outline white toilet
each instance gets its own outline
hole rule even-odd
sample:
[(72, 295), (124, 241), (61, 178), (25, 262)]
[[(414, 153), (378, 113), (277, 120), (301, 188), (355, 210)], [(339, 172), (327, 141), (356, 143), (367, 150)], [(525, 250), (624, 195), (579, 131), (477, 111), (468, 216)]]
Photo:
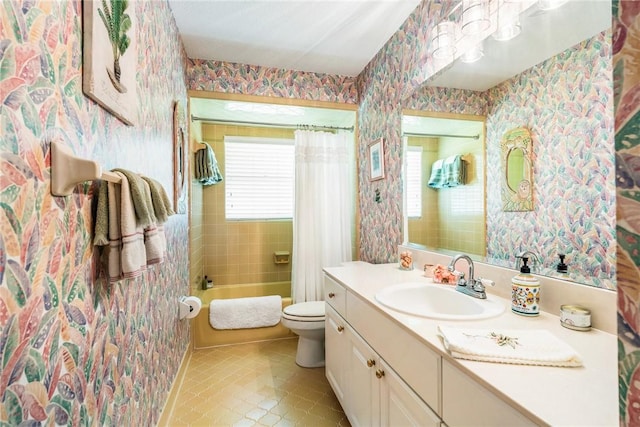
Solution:
[(314, 301), (298, 303), (285, 307), (282, 314), (282, 325), (286, 327), (299, 336), (296, 358), (296, 362), (299, 366), (309, 368), (321, 367), (325, 366), (325, 351), (324, 347), (325, 329), (325, 301)]

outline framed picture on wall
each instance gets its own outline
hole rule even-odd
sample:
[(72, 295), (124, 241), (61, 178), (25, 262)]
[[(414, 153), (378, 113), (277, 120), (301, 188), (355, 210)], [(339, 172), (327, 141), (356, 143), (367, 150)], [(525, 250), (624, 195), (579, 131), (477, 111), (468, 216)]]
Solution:
[(368, 151), (369, 177), (370, 181), (380, 180), (384, 178), (384, 156), (383, 137), (373, 142), (368, 145)]
[(137, 53), (135, 3), (118, 0), (105, 0), (101, 1), (83, 0), (82, 4), (83, 10), (83, 92), (104, 108), (128, 125), (133, 125), (137, 114), (136, 81)]

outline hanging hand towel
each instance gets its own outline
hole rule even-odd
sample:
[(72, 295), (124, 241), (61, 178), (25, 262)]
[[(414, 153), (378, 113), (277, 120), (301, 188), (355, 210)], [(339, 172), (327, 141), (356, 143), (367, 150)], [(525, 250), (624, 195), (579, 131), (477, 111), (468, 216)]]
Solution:
[(138, 226), (145, 227), (155, 222), (156, 220), (152, 202), (150, 196), (145, 191), (144, 182), (140, 175), (124, 169), (113, 169), (112, 172), (117, 172), (123, 175), (127, 178), (129, 184), (128, 185), (135, 214)]
[(442, 168), (443, 166), (443, 161), (444, 160), (440, 159), (433, 163), (429, 180), (427, 185), (431, 188), (444, 188), (446, 183), (444, 179)]
[(108, 198), (108, 230), (109, 248), (106, 254), (107, 258), (107, 272), (110, 284), (122, 279), (121, 255), (122, 239), (120, 223), (121, 213), (121, 185), (110, 182), (105, 184), (107, 184)]
[(195, 155), (195, 178), (204, 185), (212, 185), (221, 182), (223, 178), (218, 166), (214, 151), (208, 144), (204, 143), (206, 147), (197, 151)]
[[(120, 212), (120, 233), (122, 237), (121, 259), (122, 277), (127, 279), (136, 277), (142, 274), (146, 265), (146, 252), (144, 242), (144, 233), (142, 225), (136, 220), (136, 216), (134, 208), (134, 202), (127, 177), (122, 172), (115, 172), (121, 177), (120, 190), (121, 197)], [(142, 191), (144, 194), (144, 184), (142, 184)]]
[(582, 366), (582, 361), (579, 355), (568, 345), (546, 330), (506, 330), (468, 329), (440, 326), (438, 328), (445, 347), (453, 357), (462, 359), (500, 363), (568, 367)]
[(210, 323), (213, 328), (218, 329), (229, 329), (256, 328), (273, 326), (279, 323), (281, 318), (282, 304), (282, 300), (280, 296), (276, 295), (268, 296), (227, 299), (216, 299), (211, 301), (209, 306), (210, 314)]
[(108, 181), (101, 181), (99, 185), (94, 232), (94, 246), (104, 246), (109, 245), (109, 209), (108, 186)]
[[(166, 241), (163, 228), (160, 224), (155, 222), (144, 228), (144, 243), (146, 258), (146, 265), (162, 263), (164, 260), (166, 248)], [(146, 197), (151, 198), (151, 194), (152, 192), (148, 181), (143, 179), (144, 190), (147, 195)]]
[(442, 166), (442, 179), (445, 187), (453, 187), (465, 184), (466, 174), (465, 162), (462, 159), (462, 155), (454, 155), (456, 156), (451, 156), (445, 159)]
[(154, 211), (155, 216), (158, 224), (165, 223), (168, 219), (168, 217), (175, 214), (172, 208), (172, 203), (166, 193), (166, 192), (160, 183), (154, 179), (143, 176), (141, 178), (149, 185), (150, 191), (150, 197)]

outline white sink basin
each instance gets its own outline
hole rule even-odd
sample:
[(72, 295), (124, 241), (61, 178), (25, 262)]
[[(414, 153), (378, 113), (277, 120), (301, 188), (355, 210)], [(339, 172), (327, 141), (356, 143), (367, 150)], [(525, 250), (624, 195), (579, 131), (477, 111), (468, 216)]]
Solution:
[(453, 286), (412, 282), (407, 282), (384, 288), (375, 295), (375, 299), (381, 304), (391, 309), (408, 314), (429, 318), (447, 320), (471, 320), (488, 318), (500, 315), (504, 310), (504, 304), (490, 298), (484, 300), (465, 295), (455, 290)]

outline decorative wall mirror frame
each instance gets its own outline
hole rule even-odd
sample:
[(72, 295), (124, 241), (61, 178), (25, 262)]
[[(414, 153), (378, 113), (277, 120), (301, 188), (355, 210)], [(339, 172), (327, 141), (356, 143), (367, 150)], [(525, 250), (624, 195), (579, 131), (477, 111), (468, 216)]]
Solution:
[(508, 130), (504, 135), (500, 144), (501, 153), (502, 175), (501, 191), (503, 206), (503, 211), (507, 212), (520, 211), (529, 211), (533, 210), (533, 176), (532, 139), (529, 130), (523, 127)]

